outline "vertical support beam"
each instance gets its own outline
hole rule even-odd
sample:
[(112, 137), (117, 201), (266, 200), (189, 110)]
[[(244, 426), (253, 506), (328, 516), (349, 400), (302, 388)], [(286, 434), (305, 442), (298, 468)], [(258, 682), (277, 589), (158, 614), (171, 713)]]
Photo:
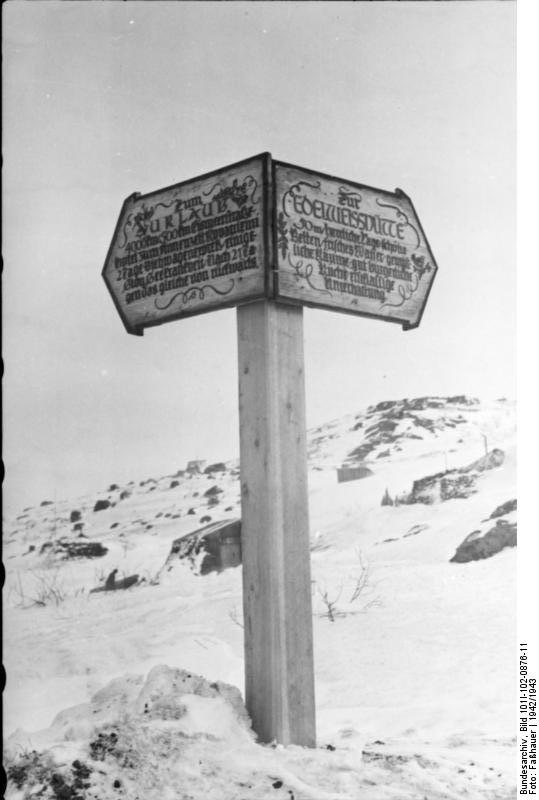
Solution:
[(242, 544), (246, 706), (260, 741), (315, 746), (315, 718), (306, 439), (303, 340), (303, 308), (264, 300), (237, 307), (239, 374), (240, 461), (242, 504)]

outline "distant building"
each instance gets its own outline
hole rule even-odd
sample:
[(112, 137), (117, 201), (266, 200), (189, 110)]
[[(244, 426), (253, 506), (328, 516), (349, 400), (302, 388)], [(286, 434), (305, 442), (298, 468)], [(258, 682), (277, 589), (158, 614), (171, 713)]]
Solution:
[(198, 564), (197, 569), (202, 576), (212, 572), (221, 572), (225, 569), (241, 565), (241, 519), (226, 519), (211, 523), (190, 533), (184, 535), (173, 541), (165, 567), (170, 567), (171, 562), (177, 559), (187, 559), (194, 566)]
[(207, 462), (204, 460), (192, 460), (187, 463), (186, 472), (189, 474), (198, 474), (203, 472), (204, 466)]
[(370, 469), (363, 464), (344, 466), (337, 468), (337, 477), (338, 483), (361, 479), (371, 476), (373, 473)]

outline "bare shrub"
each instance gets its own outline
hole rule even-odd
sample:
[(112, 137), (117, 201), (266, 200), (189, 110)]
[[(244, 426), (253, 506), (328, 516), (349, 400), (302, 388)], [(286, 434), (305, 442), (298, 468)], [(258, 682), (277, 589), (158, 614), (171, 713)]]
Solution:
[[(356, 551), (357, 559), (357, 565), (349, 576), (347, 583), (343, 583), (331, 590), (315, 581), (314, 585), (325, 609), (319, 616), (327, 617), (333, 623), (337, 617), (345, 617), (352, 614), (364, 613), (374, 606), (379, 605), (379, 599), (375, 596), (366, 602), (366, 598), (373, 592), (370, 570), (370, 565), (365, 561), (361, 551), (358, 547)], [(352, 587), (348, 599), (340, 602), (346, 585)]]
[(228, 614), (229, 618), (231, 619), (234, 624), (243, 629), (244, 627), (243, 622), (239, 620), (242, 616), (241, 612), (237, 608), (235, 604)]
[[(19, 572), (12, 590), (15, 600), (15, 606), (23, 608), (27, 608), (35, 606), (47, 606), (51, 605), (58, 606), (68, 598), (69, 593), (60, 574), (60, 568), (33, 570), (30, 573), (32, 585), (24, 587)], [(85, 592), (81, 589), (73, 592), (72, 597)]]
[(337, 616), (345, 616), (345, 612), (337, 608), (337, 604), (341, 596), (343, 588), (342, 584), (337, 591), (337, 594), (330, 600), (328, 589), (318, 586), (318, 593), (322, 600), (327, 610), (321, 615), (327, 617), (332, 622), (334, 622)]
[(353, 577), (355, 580), (353, 590), (349, 602), (352, 603), (356, 601), (362, 594), (364, 595), (369, 585), (370, 571), (370, 567), (368, 563), (365, 563), (361, 550), (356, 550), (359, 564), (359, 574), (357, 570)]

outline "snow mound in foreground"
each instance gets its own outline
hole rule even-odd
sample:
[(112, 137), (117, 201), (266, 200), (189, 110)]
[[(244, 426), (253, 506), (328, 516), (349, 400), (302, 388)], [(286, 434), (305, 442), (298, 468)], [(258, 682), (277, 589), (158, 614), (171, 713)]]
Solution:
[(7, 741), (5, 765), (9, 779), (6, 800), (25, 800), (38, 796), (43, 800), (180, 800), (259, 800), (270, 797), (279, 800), (409, 800), (426, 797), (430, 800), (470, 797), (492, 800), (512, 797), (513, 791), (499, 775), (463, 766), (448, 754), (419, 755), (404, 747), (397, 751), (380, 740), (364, 747), (335, 748), (331, 746), (315, 749), (256, 744), (238, 688), (219, 682), (212, 683), (184, 670), (157, 665), (145, 678), (131, 675), (113, 680), (85, 703), (60, 712), (49, 728), (31, 736), (18, 729)]

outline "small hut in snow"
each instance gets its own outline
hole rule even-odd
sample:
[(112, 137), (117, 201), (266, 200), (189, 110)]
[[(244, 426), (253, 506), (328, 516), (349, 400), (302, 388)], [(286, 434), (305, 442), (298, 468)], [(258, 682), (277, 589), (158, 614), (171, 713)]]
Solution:
[(227, 568), (238, 566), (241, 562), (241, 519), (228, 519), (211, 523), (190, 533), (184, 535), (173, 541), (170, 552), (164, 569), (169, 569), (177, 559), (187, 559), (200, 575), (204, 575), (210, 572), (221, 572)]
[(348, 465), (344, 465), (337, 469), (337, 477), (338, 483), (361, 479), (371, 476), (373, 472), (363, 464)]

